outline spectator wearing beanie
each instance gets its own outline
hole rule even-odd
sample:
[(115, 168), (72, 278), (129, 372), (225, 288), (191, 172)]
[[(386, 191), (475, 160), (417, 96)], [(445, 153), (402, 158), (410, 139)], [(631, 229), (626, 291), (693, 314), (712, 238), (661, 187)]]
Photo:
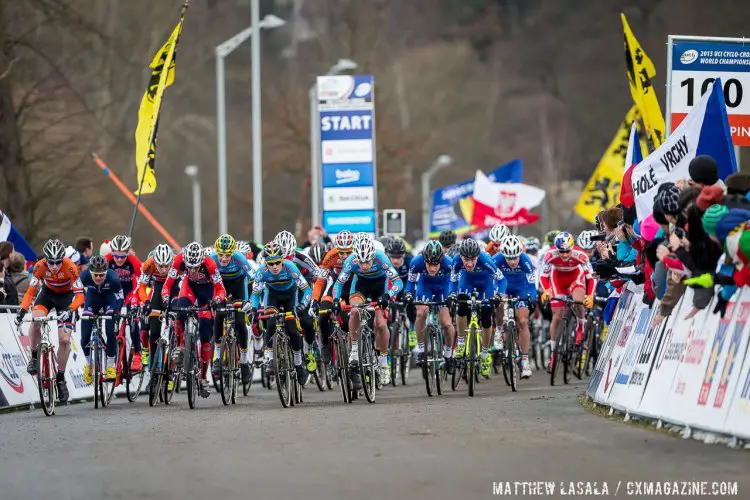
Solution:
[(675, 185), (664, 190), (658, 191), (654, 204), (654, 211), (658, 211), (662, 213), (670, 224), (675, 224), (677, 221), (677, 217), (681, 212), (679, 203), (681, 191)]
[(720, 186), (725, 193), (728, 187), (719, 178), (718, 171), (718, 167), (715, 160), (711, 156), (705, 155), (698, 155), (689, 163), (689, 174), (691, 179), (698, 187), (703, 188), (709, 186)]
[(740, 172), (736, 172), (728, 176), (725, 181), (727, 190), (727, 194), (733, 194), (745, 196), (750, 192), (750, 174)]
[(702, 189), (696, 203), (701, 210), (706, 211), (711, 206), (715, 204), (724, 204), (725, 195), (724, 191), (718, 186), (709, 186)]

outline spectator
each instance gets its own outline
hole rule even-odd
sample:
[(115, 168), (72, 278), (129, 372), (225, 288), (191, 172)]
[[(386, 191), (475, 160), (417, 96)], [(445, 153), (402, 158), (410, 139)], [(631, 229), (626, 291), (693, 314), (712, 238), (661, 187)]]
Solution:
[(86, 237), (81, 237), (76, 240), (75, 249), (84, 257), (89, 260), (93, 253), (93, 239)]
[(315, 226), (308, 231), (307, 236), (307, 240), (303, 242), (301, 248), (306, 248), (311, 246), (315, 244), (319, 241), (325, 244), (329, 244), (332, 241), (325, 230), (322, 226)]
[(4, 263), (7, 267), (10, 257), (14, 252), (14, 245), (10, 242), (4, 241), (0, 243), (0, 261)]
[(719, 179), (718, 166), (713, 157), (706, 155), (698, 155), (689, 163), (689, 172), (690, 178), (694, 184), (701, 188), (712, 186), (719, 186), (725, 193), (728, 187)]
[(29, 273), (26, 269), (26, 260), (23, 254), (19, 252), (14, 252), (14, 256), (10, 259), (9, 264), (6, 269), (16, 287), (19, 299), (20, 301), (28, 288), (30, 281)]
[(7, 305), (19, 305), (17, 290), (13, 281), (7, 270), (10, 259), (15, 255), (13, 243), (5, 241), (6, 242), (0, 242), (0, 265), (2, 268), (2, 273), (0, 273), (0, 286), (2, 290), (0, 293), (0, 303)]

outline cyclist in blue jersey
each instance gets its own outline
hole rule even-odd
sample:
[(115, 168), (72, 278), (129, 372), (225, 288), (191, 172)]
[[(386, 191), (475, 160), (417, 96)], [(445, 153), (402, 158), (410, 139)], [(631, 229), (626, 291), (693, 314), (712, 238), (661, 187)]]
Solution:
[[(120, 278), (114, 270), (109, 268), (109, 264), (103, 256), (97, 255), (91, 258), (88, 269), (81, 274), (81, 281), (85, 289), (85, 299), (84, 308), (81, 316), (84, 318), (96, 315), (117, 315), (123, 306), (124, 298)], [(106, 347), (107, 355), (105, 375), (108, 380), (116, 379), (115, 358), (117, 354), (115, 319), (105, 321)], [(81, 328), (81, 342), (86, 362), (84, 370), (84, 380), (86, 384), (92, 384), (92, 372), (90, 362), (90, 343), (93, 326), (93, 321), (82, 321)]]
[[(451, 282), (449, 301), (469, 299), (472, 293), (478, 292), (480, 299), (494, 301), (497, 293), (504, 295), (507, 283), (502, 273), (497, 268), (490, 255), (485, 251), (481, 250), (479, 242), (469, 237), (460, 243), (458, 256), (455, 257), (452, 265)], [(483, 304), (480, 313), (481, 326), (483, 331), (481, 340), (482, 376), (489, 376), (491, 365), (488, 348), (492, 335), (492, 312), (494, 308), (492, 304)], [(465, 338), (469, 312), (469, 305), (460, 303), (457, 309), (456, 327), (457, 331), (457, 343), (455, 357), (462, 358), (465, 354)]]
[[(522, 355), (521, 364), (522, 378), (530, 378), (531, 372), (528, 357), (530, 346), (529, 315), (529, 306), (536, 298), (535, 271), (531, 259), (523, 250), (523, 245), (518, 237), (512, 234), (507, 234), (501, 241), (499, 251), (493, 258), (495, 263), (507, 281), (507, 287), (505, 292), (508, 296), (523, 300), (515, 304), (515, 313), (519, 336), (518, 340)], [(498, 307), (496, 311), (496, 325), (503, 325), (503, 307)]]
[[(437, 302), (446, 300), (450, 293), (450, 283), (452, 260), (446, 256), (443, 248), (439, 241), (432, 240), (427, 243), (420, 255), (412, 259), (404, 295), (405, 303), (410, 304), (415, 299), (420, 302), (429, 301)], [(453, 342), (455, 334), (448, 307), (442, 307), (439, 316), (441, 326), (444, 332), (444, 355), (446, 362), (446, 368), (449, 374), (453, 374), (454, 368), (452, 353)], [(418, 367), (424, 363), (424, 330), (429, 307), (421, 305), (416, 307), (416, 325), (417, 335)]]
[[(298, 317), (306, 313), (312, 299), (312, 292), (307, 282), (294, 264), (284, 258), (284, 251), (277, 242), (273, 241), (264, 246), (263, 251), (265, 263), (257, 272), (254, 278), (250, 314), (254, 316), (257, 310), (262, 296), (264, 310), (266, 314), (281, 312), (294, 312)], [(293, 352), (293, 361), (299, 382), (304, 384), (307, 380), (307, 371), (302, 362), (302, 337), (297, 321), (286, 321), (285, 326)], [(265, 354), (268, 364), (270, 375), (273, 369), (272, 336), (276, 328), (277, 319), (271, 319), (266, 322), (266, 349)], [(302, 300), (298, 296), (298, 292), (302, 292)]]
[[(341, 292), (351, 276), (352, 280), (349, 302), (352, 306), (364, 303), (367, 299), (377, 301), (380, 307), (375, 313), (375, 345), (379, 353), (380, 378), (384, 385), (390, 383), (390, 370), (388, 364), (388, 353), (389, 334), (384, 313), (391, 299), (401, 291), (403, 284), (390, 260), (383, 251), (376, 250), (373, 240), (368, 236), (354, 240), (353, 253), (345, 261), (334, 286), (333, 295), (334, 312), (339, 313)], [(349, 318), (349, 330), (352, 343), (350, 355), (350, 369), (352, 381), (355, 389), (361, 388), (361, 379), (358, 369), (358, 343), (357, 334), (360, 323), (359, 315), (353, 311)]]
[[(407, 252), (405, 242), (400, 238), (395, 237), (387, 240), (384, 245), (386, 254), (390, 259), (393, 266), (397, 271), (403, 283), (407, 283), (411, 264), (413, 256)], [(407, 306), (405, 311), (409, 322), (409, 347), (412, 348), (417, 344), (417, 336), (415, 331), (416, 315), (416, 309), (412, 306)], [(403, 296), (403, 290), (396, 298), (396, 300), (401, 300)]]
[[(217, 264), (227, 295), (228, 303), (235, 301), (243, 301), (243, 312), (235, 314), (235, 328), (240, 349), (240, 366), (243, 385), (250, 381), (250, 370), (247, 364), (248, 342), (248, 333), (245, 314), (252, 307), (248, 300), (248, 283), (253, 279), (253, 272), (249, 263), (245, 256), (237, 250), (237, 244), (234, 238), (227, 233), (218, 238), (215, 242), (211, 257)], [(226, 313), (217, 311), (214, 323), (214, 342), (215, 346), (212, 372), (215, 379), (220, 376), (223, 345), (221, 341), (224, 333), (223, 326)], [(262, 356), (263, 343), (262, 338), (254, 339), (254, 348)]]

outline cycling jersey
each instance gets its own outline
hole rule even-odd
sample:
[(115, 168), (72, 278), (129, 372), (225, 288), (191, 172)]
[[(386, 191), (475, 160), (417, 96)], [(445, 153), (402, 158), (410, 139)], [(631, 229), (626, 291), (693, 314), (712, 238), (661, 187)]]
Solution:
[(103, 310), (108, 314), (121, 309), (124, 297), (120, 280), (116, 272), (112, 269), (108, 269), (103, 282), (97, 285), (94, 281), (91, 271), (88, 269), (81, 274), (81, 280), (82, 284), (85, 288), (85, 300), (84, 311), (91, 313), (97, 313)]
[(492, 297), (497, 293), (505, 293), (507, 282), (501, 271), (497, 267), (489, 254), (485, 251), (481, 251), (478, 257), (476, 265), (472, 271), (465, 269), (461, 256), (457, 255), (454, 259), (452, 265), (450, 292), (452, 294), (456, 293), (470, 295), (475, 291), (479, 292), (481, 298), (488, 299)]
[(540, 277), (540, 283), (545, 290), (552, 290), (553, 296), (570, 295), (576, 288), (583, 288), (588, 296), (592, 295), (594, 282), (593, 277), (593, 271), (589, 260), (585, 253), (575, 249), (570, 252), (567, 259), (563, 258), (558, 249), (552, 248), (545, 254)]
[(451, 259), (458, 255), (459, 246), (458, 244), (454, 244), (449, 247), (449, 248), (445, 249), (445, 253), (447, 257), (451, 258)]
[[(69, 305), (70, 309), (77, 310), (84, 302), (84, 295), (83, 286), (80, 280), (77, 266), (69, 258), (63, 258), (62, 264), (57, 272), (53, 274), (47, 266), (46, 259), (43, 258), (34, 265), (31, 278), (28, 289), (24, 295), (21, 305), (22, 309), (28, 309), (36, 297), (41, 283), (43, 286), (42, 290), (51, 292), (53, 295), (72, 294), (72, 300)], [(50, 309), (46, 307), (47, 313)]]
[(402, 264), (396, 269), (400, 278), (404, 284), (406, 283), (409, 277), (410, 267), (414, 257), (410, 254), (406, 253), (404, 256)]
[(325, 298), (329, 298), (329, 294), (332, 282), (336, 279), (342, 268), (344, 261), (338, 254), (338, 250), (334, 248), (328, 251), (324, 257), (319, 268), (319, 274), (317, 279), (314, 284), (313, 291), (313, 300), (320, 300), (325, 290), (326, 293)]
[(169, 271), (168, 276), (162, 288), (162, 298), (165, 303), (168, 299), (175, 280), (182, 276), (186, 286), (191, 287), (194, 285), (201, 287), (213, 285), (213, 298), (225, 299), (226, 295), (221, 276), (215, 261), (208, 256), (204, 257), (202, 262), (198, 267), (194, 268), (187, 267), (184, 262), (184, 256), (180, 254), (174, 257), (172, 266)]
[(253, 273), (250, 265), (246, 257), (241, 253), (237, 251), (234, 251), (229, 262), (226, 266), (223, 266), (219, 263), (217, 251), (213, 251), (211, 254), (211, 258), (215, 261), (221, 275), (223, 281), (242, 279), (247, 279), (249, 280), (253, 278)]
[(417, 301), (442, 301), (450, 294), (450, 283), (452, 259), (446, 256), (444, 256), (435, 275), (431, 275), (428, 273), (424, 259), (420, 254), (412, 259), (405, 290), (405, 294), (410, 294), (416, 297)]
[(376, 250), (370, 268), (365, 271), (361, 269), (359, 261), (354, 254), (350, 255), (344, 263), (334, 286), (333, 295), (334, 299), (338, 300), (341, 296), (342, 289), (351, 276), (353, 277), (352, 284), (352, 290), (356, 290), (356, 284), (359, 277), (365, 280), (383, 280), (383, 288), (382, 293), (393, 297), (403, 288), (403, 284), (396, 270), (392, 265), (389, 259), (383, 251)]
[(295, 250), (295, 253), (285, 258), (294, 263), (298, 268), (302, 272), (303, 276), (307, 276), (314, 280), (319, 274), (319, 269), (312, 258), (310, 256), (299, 250)]
[(269, 292), (288, 292), (303, 291), (303, 304), (309, 304), (312, 297), (312, 292), (307, 282), (302, 275), (301, 271), (289, 260), (282, 260), (283, 268), (279, 274), (272, 274), (267, 265), (262, 266), (255, 275), (252, 294), (251, 298), (252, 306), (258, 308), (261, 296), (264, 295), (264, 306)]
[(500, 244), (492, 241), (491, 241), (487, 243), (485, 250), (489, 255), (494, 257), (495, 255), (499, 253), (500, 249)]
[(165, 272), (159, 273), (153, 257), (148, 257), (141, 267), (141, 273), (138, 279), (137, 294), (141, 302), (144, 302), (147, 298), (147, 288), (152, 287), (158, 283), (163, 284), (167, 279), (170, 268), (168, 266)]
[[(503, 255), (499, 253), (492, 257), (498, 268), (503, 274), (507, 282), (506, 293), (511, 296), (522, 299), (530, 297), (533, 301), (536, 297), (535, 275), (531, 257), (524, 253), (520, 255), (518, 263), (515, 267), (511, 267)], [(525, 302), (517, 304), (522, 307), (529, 306)]]
[(141, 272), (142, 262), (133, 254), (128, 254), (126, 259), (122, 265), (117, 265), (114, 260), (113, 254), (109, 253), (105, 257), (109, 263), (109, 267), (115, 271), (120, 279), (124, 296), (128, 298), (133, 290), (137, 290), (137, 284), (139, 276)]

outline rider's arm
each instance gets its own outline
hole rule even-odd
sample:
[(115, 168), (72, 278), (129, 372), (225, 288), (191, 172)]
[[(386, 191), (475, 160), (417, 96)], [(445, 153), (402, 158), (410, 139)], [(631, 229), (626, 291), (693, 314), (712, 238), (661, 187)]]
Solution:
[(393, 266), (389, 259), (383, 254), (379, 256), (377, 251), (375, 259), (378, 259), (384, 267), (386, 278), (384, 286), (384, 292), (391, 297), (395, 297), (403, 288), (403, 282), (400, 277), (398, 271)]
[(309, 305), (312, 298), (312, 292), (306, 280), (300, 271), (298, 271), (294, 264), (289, 263), (285, 260), (283, 265), (287, 266), (292, 277), (295, 280), (298, 290), (303, 292), (302, 302), (301, 300), (302, 305)]
[(226, 293), (218, 266), (212, 258), (208, 257), (204, 257), (203, 263), (206, 268), (208, 273), (211, 278), (213, 285), (213, 297), (221, 300), (226, 300)]
[(492, 258), (485, 252), (480, 253), (477, 265), (481, 265), (486, 271), (490, 273), (494, 282), (496, 292), (503, 295), (506, 291), (508, 283), (502, 272), (497, 266)]
[(451, 265), (450, 286), (449, 291), (449, 295), (453, 295), (457, 293), (458, 286), (462, 267), (462, 262), (460, 256), (456, 255)]
[[(71, 310), (76, 311), (82, 306), (85, 300), (84, 288), (80, 278), (77, 266), (71, 261), (69, 264), (69, 272), (71, 276), (73, 299), (69, 307)], [(64, 260), (64, 265), (68, 264)]]
[(249, 262), (245, 256), (239, 251), (235, 251), (233, 254), (233, 258), (238, 262), (242, 270), (246, 280), (252, 280), (254, 274), (251, 266)]
[(423, 258), (421, 256), (417, 256), (411, 260), (407, 281), (405, 289), (405, 294), (409, 294), (413, 295), (415, 293), (416, 285), (418, 281), (420, 274), (424, 271), (425, 267)]
[(168, 272), (167, 277), (162, 287), (161, 295), (162, 297), (162, 301), (165, 302), (169, 300), (169, 296), (175, 281), (178, 277), (180, 273), (180, 267), (183, 260), (183, 256), (181, 254), (174, 257), (172, 265)]
[(319, 301), (326, 286), (327, 281), (330, 275), (331, 269), (333, 269), (334, 265), (338, 260), (338, 255), (335, 249), (328, 252), (321, 263), (319, 274), (314, 282), (313, 291), (313, 300)]
[(353, 254), (348, 257), (344, 263), (336, 281), (333, 288), (333, 298), (335, 302), (340, 299), (343, 286), (346, 284), (349, 278), (353, 271), (354, 263), (355, 258)]
[(254, 277), (252, 289), (252, 293), (250, 298), (251, 306), (256, 309), (258, 309), (260, 300), (264, 293), (266, 288), (264, 279), (261, 270), (262, 272), (263, 267), (256, 272)]
[(108, 271), (106, 279), (110, 280), (111, 286), (111, 297), (108, 305), (115, 311), (119, 312), (121, 310), (124, 300), (124, 299), (121, 281), (118, 275), (114, 271), (110, 269)]
[(318, 267), (310, 256), (300, 251), (295, 250), (293, 259), (294, 263), (301, 267), (301, 268), (306, 269), (310, 276), (315, 277), (319, 276), (320, 272)]
[(539, 276), (539, 280), (543, 290), (551, 290), (551, 274), (554, 266), (550, 263), (551, 252), (548, 252), (545, 256), (544, 260), (541, 266), (541, 271)]
[(42, 282), (45, 270), (44, 269), (46, 265), (44, 259), (42, 259), (35, 264), (29, 284), (21, 303), (21, 309), (28, 310), (36, 296), (39, 285)]
[(534, 267), (532, 262), (529, 256), (525, 254), (522, 254), (521, 265), (526, 274), (527, 283), (526, 288), (526, 294), (530, 297), (532, 301), (536, 299), (537, 290), (536, 289), (536, 280)]

